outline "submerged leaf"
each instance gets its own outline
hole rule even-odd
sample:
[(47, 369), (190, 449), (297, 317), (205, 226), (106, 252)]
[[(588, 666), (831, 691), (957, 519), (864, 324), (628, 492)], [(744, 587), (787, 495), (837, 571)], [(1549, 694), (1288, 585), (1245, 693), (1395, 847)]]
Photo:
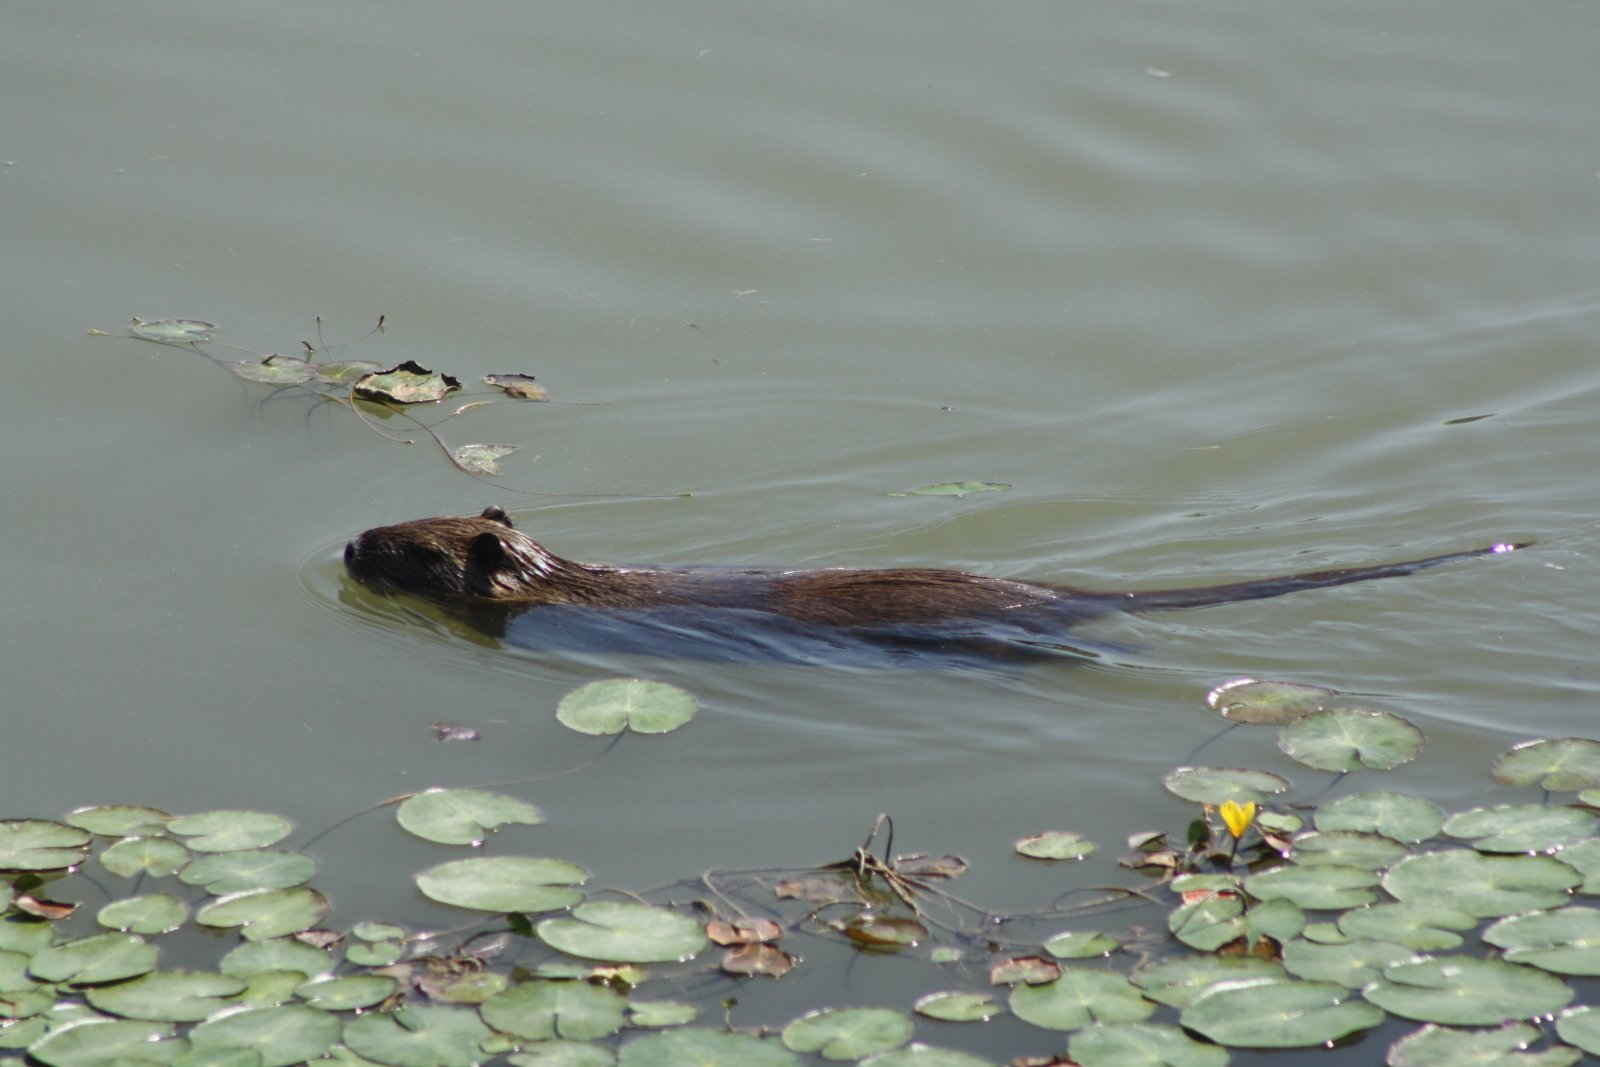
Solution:
[(305, 359), (274, 354), (259, 362), (237, 362), (229, 364), (234, 373), (244, 379), (260, 383), (281, 386), (290, 386), (304, 383), (317, 377), (318, 368)]
[(483, 376), (483, 381), (492, 387), (501, 389), (514, 398), (532, 401), (548, 401), (551, 395), (546, 388), (536, 383), (534, 376), (517, 373), (496, 373)]
[(1014, 487), (1012, 483), (965, 481), (926, 485), (900, 492), (891, 492), (886, 495), (897, 497), (912, 495), (925, 495), (962, 497), (973, 493), (1010, 490)]
[(213, 323), (190, 319), (165, 319), (146, 321), (134, 317), (130, 326), (130, 333), (137, 338), (168, 343), (192, 343), (211, 340), (217, 328)]
[(520, 446), (512, 445), (475, 443), (460, 446), (454, 450), (453, 454), (458, 465), (469, 471), (487, 475), (499, 475), (501, 471), (497, 461), (501, 458), (519, 450)]

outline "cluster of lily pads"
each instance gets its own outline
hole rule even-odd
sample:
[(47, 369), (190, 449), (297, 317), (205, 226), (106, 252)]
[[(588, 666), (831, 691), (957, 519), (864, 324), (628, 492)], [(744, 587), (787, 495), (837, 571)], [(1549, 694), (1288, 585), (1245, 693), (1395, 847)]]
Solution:
[[(1572, 979), (1600, 974), (1600, 910), (1574, 902), (1600, 888), (1600, 743), (1563, 738), (1518, 745), (1493, 765), (1501, 784), (1543, 787), (1546, 800), (1446, 814), (1425, 800), (1386, 790), (1352, 793), (1313, 807), (1273, 806), (1289, 787), (1281, 776), (1250, 769), (1182, 767), (1165, 776), (1167, 790), (1201, 807), (1184, 835), (1139, 834), (1119, 862), (1145, 880), (1088, 908), (1055, 907), (1023, 916), (991, 913), (948, 893), (962, 861), (874, 852), (875, 833), (847, 859), (809, 871), (719, 871), (645, 895), (593, 889), (579, 864), (502, 847), (544, 820), (529, 801), (480, 789), (433, 789), (394, 802), (395, 819), (412, 836), (471, 852), (416, 875), (423, 897), (480, 916), (458, 931), (427, 931), (379, 921), (329, 928), (330, 902), (310, 885), (316, 859), (279, 846), (294, 828), (278, 815), (230, 810), (178, 816), (144, 806), (92, 806), (55, 820), (0, 821), (0, 1044), (50, 1066), (282, 1067), (314, 1059), (406, 1067), (462, 1067), (502, 1056), (515, 1067), (761, 1067), (833, 1060), (882, 1067), (974, 1067), (994, 1061), (918, 1038), (983, 1048), (981, 1023), (1006, 1013), (1050, 1033), (1028, 1065), (1222, 1067), (1231, 1050), (1341, 1045), (1393, 1018), (1425, 1024), (1386, 1047), (1392, 1067), (1471, 1063), (1553, 1067), (1600, 1051), (1600, 1008), (1578, 1004)], [(1342, 706), (1330, 690), (1244, 680), (1213, 690), (1210, 704), (1231, 720), (1279, 724), (1281, 748), (1298, 762), (1330, 770), (1396, 765), (1416, 754), (1414, 727), (1390, 713)], [(904, 1008), (819, 1005), (778, 1029), (741, 1026), (729, 993), (804, 966), (799, 940), (817, 948), (927, 959), (930, 991)], [(585, 685), (560, 702), (559, 721), (587, 733), (666, 733), (691, 720), (696, 702), (679, 688), (636, 678)], [(1064, 862), (1094, 854), (1095, 845), (1076, 834), (1039, 833), (1017, 842), (1020, 854)], [(203, 969), (163, 968), (162, 940), (187, 956), (215, 954)], [(107, 883), (114, 899), (93, 910), (77, 901)], [(1115, 913), (1124, 929), (1098, 928)]]

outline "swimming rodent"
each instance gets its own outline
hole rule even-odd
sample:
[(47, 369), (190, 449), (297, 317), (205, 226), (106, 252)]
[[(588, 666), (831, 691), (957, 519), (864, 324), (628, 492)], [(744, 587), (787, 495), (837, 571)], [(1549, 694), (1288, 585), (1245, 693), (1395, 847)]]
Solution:
[(995, 653), (1063, 649), (1053, 641), (1073, 625), (1102, 615), (1218, 605), (1407, 574), (1451, 562), (1511, 551), (1532, 543), (1500, 544), (1395, 563), (1327, 570), (1201, 587), (1129, 592), (1091, 591), (1057, 584), (923, 568), (835, 569), (646, 568), (575, 562), (555, 555), (515, 527), (502, 508), (490, 507), (478, 516), (422, 519), (368, 530), (346, 545), (344, 560), (350, 576), (370, 588), (407, 592), (454, 610), (492, 636), (504, 636), (509, 622), (539, 619), (546, 637), (577, 626), (604, 640), (646, 625), (669, 647), (646, 650), (700, 654), (708, 644), (749, 646), (784, 659), (825, 658), (828, 650), (857, 644), (910, 652), (946, 649)]

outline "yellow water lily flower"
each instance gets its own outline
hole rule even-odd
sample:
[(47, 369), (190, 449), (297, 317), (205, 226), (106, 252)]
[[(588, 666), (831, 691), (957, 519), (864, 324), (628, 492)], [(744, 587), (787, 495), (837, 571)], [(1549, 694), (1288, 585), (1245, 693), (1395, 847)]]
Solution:
[(1228, 829), (1235, 839), (1240, 838), (1253, 822), (1257, 811), (1256, 802), (1249, 802), (1242, 805), (1234, 800), (1230, 799), (1221, 804), (1218, 810)]

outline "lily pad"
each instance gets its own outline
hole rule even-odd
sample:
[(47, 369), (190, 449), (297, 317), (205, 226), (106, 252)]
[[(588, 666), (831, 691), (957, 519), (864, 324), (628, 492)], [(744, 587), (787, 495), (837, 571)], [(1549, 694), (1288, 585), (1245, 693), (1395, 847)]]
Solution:
[(241, 851), (222, 852), (200, 858), (185, 866), (179, 873), (179, 880), (188, 885), (203, 885), (209, 893), (219, 896), (251, 889), (279, 889), (302, 885), (314, 875), (317, 865), (314, 858), (304, 853), (293, 851), (253, 849)]
[(1242, 678), (1227, 682), (1212, 689), (1206, 696), (1208, 705), (1230, 721), (1252, 724), (1279, 725), (1294, 721), (1324, 708), (1336, 695), (1334, 690), (1304, 684)]
[(532, 913), (570, 908), (583, 900), (583, 893), (575, 887), (587, 880), (588, 874), (584, 869), (562, 860), (519, 856), (473, 858), (444, 863), (418, 875), (416, 881), (423, 894), (438, 902), (483, 911)]
[(1567, 892), (1583, 879), (1573, 867), (1545, 856), (1489, 856), (1463, 849), (1415, 854), (1399, 861), (1384, 875), (1382, 886), (1399, 901), (1450, 908), (1479, 918), (1495, 918), (1522, 911), (1560, 906), (1568, 901)]
[(297, 984), (318, 976), (332, 974), (337, 964), (327, 950), (290, 939), (276, 939), (241, 945), (227, 953), (219, 963), (221, 973), (248, 980), (260, 974), (280, 972), (292, 972), (298, 975)]
[(1487, 960), (1464, 957), (1423, 957), (1393, 963), (1384, 969), (1383, 977), (1364, 988), (1363, 998), (1390, 1013), (1425, 1022), (1467, 1026), (1495, 1025), (1509, 1018), (1529, 1018), (1554, 1012), (1567, 1004), (1576, 994), (1560, 979), (1536, 969), (1499, 960)]
[(1296, 938), (1283, 946), (1283, 966), (1295, 977), (1313, 981), (1332, 982), (1354, 990), (1380, 977), (1384, 966), (1415, 956), (1416, 951), (1399, 944), (1367, 940), (1355, 940), (1340, 944), (1318, 944)]
[(138, 1020), (175, 1022), (195, 1022), (206, 1018), (226, 1005), (224, 999), (244, 990), (245, 982), (219, 973), (174, 971), (149, 973), (130, 981), (87, 990), (86, 998), (92, 1006), (107, 1013)]
[(29, 969), (34, 976), (45, 981), (93, 984), (116, 981), (148, 973), (157, 965), (158, 951), (137, 935), (120, 933), (106, 933), (70, 941), (42, 949), (33, 956)]
[(1538, 740), (1519, 744), (1496, 759), (1491, 769), (1496, 782), (1512, 786), (1536, 785), (1550, 792), (1576, 791), (1600, 786), (1600, 742), (1583, 737)]
[(1392, 942), (1403, 945), (1415, 951), (1441, 951), (1459, 947), (1463, 939), (1457, 931), (1473, 930), (1478, 924), (1477, 918), (1457, 910), (1428, 903), (1393, 903), (1353, 909), (1344, 913), (1339, 919), (1339, 929), (1352, 937)]
[(1018, 986), (1011, 991), (1009, 1006), (1014, 1015), (1034, 1025), (1054, 1030), (1076, 1030), (1095, 1022), (1140, 1022), (1154, 1012), (1156, 1005), (1142, 996), (1139, 990), (1122, 975), (1103, 971), (1064, 969), (1060, 978), (1047, 984)]
[(330, 384), (339, 385), (347, 384), (368, 374), (382, 370), (381, 365), (373, 362), (351, 360), (353, 361), (333, 361), (317, 364), (316, 369), (319, 379)]
[(28, 1046), (29, 1056), (52, 1067), (96, 1067), (118, 1063), (169, 1063), (189, 1047), (184, 1042), (172, 1041), (174, 1030), (170, 1024), (163, 1023), (90, 1018), (69, 1022)]
[(304, 358), (273, 354), (258, 362), (244, 361), (227, 364), (237, 376), (246, 380), (277, 386), (289, 386), (302, 384), (318, 377), (318, 367)]
[(1096, 846), (1079, 834), (1067, 831), (1047, 831), (1030, 835), (1017, 841), (1015, 847), (1018, 853), (1029, 858), (1047, 860), (1081, 859), (1093, 852)]
[(319, 1057), (330, 1049), (340, 1037), (341, 1022), (337, 1017), (306, 1007), (243, 1008), (220, 1013), (197, 1025), (188, 1036), (195, 1050), (232, 1049), (253, 1049), (261, 1055), (263, 1067), (286, 1067)]
[(1580, 809), (1527, 804), (1476, 809), (1451, 816), (1444, 825), (1444, 832), (1452, 836), (1472, 840), (1474, 848), (1482, 852), (1515, 853), (1546, 851), (1573, 844), (1591, 836), (1600, 822), (1595, 815)]
[(434, 402), (461, 388), (459, 380), (449, 375), (433, 371), (412, 361), (408, 360), (393, 367), (364, 375), (356, 380), (352, 387), (354, 394), (364, 399), (402, 404), (412, 404)]
[(1288, 976), (1280, 962), (1250, 957), (1224, 957), (1213, 954), (1180, 958), (1140, 969), (1130, 976), (1132, 982), (1144, 991), (1145, 996), (1162, 1004), (1179, 1008), (1185, 1007), (1208, 988), (1223, 982), (1262, 977), (1284, 979)]
[(1235, 896), (1222, 896), (1197, 901), (1183, 905), (1168, 915), (1168, 929), (1187, 946), (1203, 951), (1214, 951), (1241, 938), (1252, 945), (1264, 936), (1282, 942), (1298, 935), (1306, 923), (1305, 916), (1296, 904), (1286, 899), (1274, 899), (1245, 910), (1242, 900)]
[(801, 1016), (783, 1029), (781, 1038), (785, 1046), (796, 1052), (816, 1052), (825, 1060), (853, 1060), (901, 1046), (910, 1040), (914, 1031), (913, 1021), (902, 1012), (886, 1008), (849, 1008), (845, 1009), (825, 1009)]
[(423, 839), (445, 844), (480, 845), (487, 833), (505, 824), (538, 825), (544, 822), (543, 814), (531, 804), (509, 796), (472, 789), (431, 789), (409, 797), (397, 809), (397, 820), (403, 828)]
[[(424, 1004), (405, 1007), (391, 1013), (369, 1013), (350, 1021), (345, 1027), (344, 1042), (356, 1054), (392, 1067), (471, 1067), (487, 1058), (480, 1048), (480, 1042), (492, 1036), (492, 1031), (481, 1020), (476, 1011), (462, 1007)], [(326, 1019), (337, 1019), (330, 1015), (321, 1015)]]
[(954, 1022), (969, 1021), (986, 1021), (1004, 1012), (1004, 1008), (990, 994), (958, 992), (951, 991), (928, 994), (918, 999), (913, 1007), (916, 1012), (931, 1018)]
[(990, 1061), (963, 1052), (930, 1046), (920, 1043), (913, 1043), (903, 1048), (878, 1054), (860, 1061), (861, 1067), (994, 1067)]
[(1563, 1011), (1556, 1021), (1556, 1030), (1562, 1040), (1592, 1054), (1600, 1055), (1600, 1008), (1585, 1005)]
[(1434, 804), (1408, 795), (1390, 792), (1374, 791), (1343, 797), (1325, 804), (1317, 811), (1315, 819), (1318, 829), (1325, 831), (1345, 830), (1374, 832), (1404, 843), (1416, 843), (1427, 839), (1438, 833), (1443, 824), (1445, 814)]
[(247, 941), (261, 941), (300, 932), (314, 926), (326, 917), (330, 909), (327, 899), (318, 891), (304, 887), (282, 889), (248, 890), (224, 896), (201, 908), (194, 917), (201, 925), (222, 928), (237, 928)]
[(1262, 771), (1238, 768), (1181, 767), (1169, 772), (1162, 781), (1168, 791), (1184, 800), (1216, 806), (1230, 799), (1240, 803), (1263, 803), (1267, 797), (1287, 790), (1291, 784), (1280, 776)]
[(551, 395), (546, 388), (536, 382), (534, 376), (520, 373), (498, 373), (485, 375), (482, 380), (492, 387), (501, 389), (514, 398), (533, 401), (548, 401)]
[(800, 1067), (800, 1058), (776, 1041), (768, 1041), (746, 1034), (720, 1030), (688, 1028), (679, 1030), (652, 1033), (625, 1043), (618, 1057), (618, 1067), (788, 1067)]
[(1097, 931), (1065, 932), (1055, 935), (1044, 942), (1043, 948), (1055, 957), (1063, 959), (1081, 959), (1107, 956), (1117, 949), (1120, 943), (1116, 938)]
[(493, 476), (501, 473), (498, 460), (519, 450), (521, 446), (500, 444), (474, 443), (460, 446), (454, 450), (453, 455), (458, 465), (464, 469), (475, 473)]
[(566, 695), (557, 708), (557, 718), (565, 725), (579, 732), (598, 735), (620, 733), (625, 727), (646, 734), (664, 733), (680, 727), (691, 719), (697, 710), (697, 704), (693, 696), (676, 686), (636, 678), (606, 680), (588, 684)]
[(616, 1057), (610, 1048), (597, 1044), (556, 1040), (528, 1043), (522, 1046), (520, 1051), (508, 1057), (508, 1063), (513, 1067), (615, 1067)]
[(680, 1026), (693, 1021), (699, 1014), (699, 1008), (690, 1002), (673, 1000), (646, 1000), (630, 999), (628, 1024), (637, 1027), (657, 1027)]
[(1503, 958), (1510, 962), (1527, 964), (1560, 974), (1587, 976), (1600, 976), (1600, 910), (1575, 905), (1550, 910), (1530, 912), (1500, 920), (1486, 929), (1482, 935), (1483, 939), (1503, 950)]
[(1348, 999), (1348, 990), (1334, 983), (1294, 981), (1264, 977), (1219, 983), (1195, 998), (1180, 1014), (1182, 1026), (1223, 1045), (1251, 1048), (1285, 1048), (1321, 1045), (1380, 1024), (1385, 1013), (1369, 1003)]
[(92, 836), (88, 831), (61, 823), (44, 820), (0, 820), (0, 870), (57, 870), (75, 865), (84, 859)]
[(196, 852), (221, 852), (264, 848), (277, 842), (290, 833), (294, 825), (288, 820), (275, 814), (248, 811), (214, 811), (175, 818), (168, 825), (169, 831), (192, 839), (185, 843)]
[(1383, 835), (1353, 831), (1318, 831), (1300, 835), (1294, 839), (1294, 862), (1301, 867), (1319, 866), (1331, 864), (1373, 870), (1383, 869), (1408, 853), (1407, 847)]
[(680, 961), (690, 958), (707, 944), (706, 932), (697, 921), (664, 909), (636, 903), (600, 901), (583, 904), (573, 909), (572, 918), (548, 919), (538, 923), (536, 931), (541, 940), (561, 951), (584, 958), (637, 963)]
[(111, 844), (98, 854), (99, 861), (109, 871), (123, 877), (132, 877), (147, 873), (153, 877), (168, 877), (190, 861), (191, 855), (183, 845), (169, 838), (161, 837), (132, 837)]
[(212, 340), (217, 327), (212, 323), (190, 319), (163, 319), (147, 321), (134, 317), (128, 330), (133, 336), (143, 339), (167, 343), (192, 343)]
[(1216, 1045), (1195, 1041), (1176, 1026), (1144, 1023), (1094, 1024), (1072, 1035), (1067, 1046), (1073, 1062), (1081, 1067), (1226, 1067), (1230, 1058), (1227, 1050)]
[(1556, 1047), (1537, 1052), (1525, 1051), (1542, 1036), (1538, 1028), (1525, 1023), (1509, 1023), (1492, 1030), (1467, 1031), (1440, 1027), (1431, 1023), (1395, 1042), (1390, 1048), (1387, 1060), (1388, 1067), (1460, 1067), (1467, 1064), (1485, 1067), (1569, 1067), (1582, 1057), (1578, 1049)]
[(1338, 708), (1314, 713), (1284, 727), (1278, 738), (1279, 748), (1296, 761), (1317, 769), (1343, 773), (1363, 768), (1385, 770), (1413, 760), (1422, 749), (1424, 735), (1413, 724), (1388, 712), (1370, 709)]
[(585, 1041), (607, 1037), (623, 1028), (627, 999), (613, 988), (576, 981), (534, 980), (517, 985), (486, 1000), (480, 1007), (480, 1015), (495, 1030), (529, 1040), (563, 1039)]
[(1380, 882), (1377, 872), (1360, 868), (1328, 864), (1312, 866), (1286, 866), (1251, 876), (1245, 882), (1246, 891), (1259, 900), (1287, 899), (1303, 909), (1346, 909), (1372, 903), (1376, 895), (1370, 890)]
[(123, 805), (108, 805), (79, 808), (70, 813), (63, 821), (72, 826), (104, 836), (120, 838), (161, 834), (173, 816), (166, 812), (151, 807)]
[(109, 929), (140, 934), (158, 934), (170, 932), (182, 926), (189, 914), (188, 904), (169, 894), (159, 893), (113, 901), (99, 910), (96, 918), (100, 925)]
[(308, 1006), (326, 1011), (349, 1011), (378, 1005), (395, 992), (397, 984), (394, 978), (382, 975), (348, 975), (335, 978), (321, 978), (298, 985), (294, 991)]

